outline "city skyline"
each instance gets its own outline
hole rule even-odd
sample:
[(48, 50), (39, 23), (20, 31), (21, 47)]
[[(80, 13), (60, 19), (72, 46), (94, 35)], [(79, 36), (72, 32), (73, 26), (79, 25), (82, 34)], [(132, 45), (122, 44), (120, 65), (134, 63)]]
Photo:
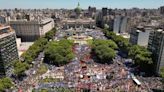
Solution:
[(154, 8), (158, 8), (163, 5), (164, 5), (164, 1), (162, 0), (158, 0), (158, 3), (157, 0), (84, 0), (86, 1), (82, 0), (71, 0), (67, 1), (63, 0), (48, 0), (50, 1), (42, 0), (15, 0), (11, 1), (7, 0), (0, 0), (0, 9), (12, 9), (16, 8), (31, 9), (35, 9), (33, 8), (40, 9), (48, 8), (57, 9), (65, 8), (70, 9), (74, 9), (76, 7), (78, 2), (80, 3), (80, 7), (87, 10), (88, 6), (92, 6), (97, 8), (100, 9), (103, 7), (114, 8), (121, 8), (119, 9), (127, 8), (127, 9), (135, 7), (140, 8), (149, 8), (147, 9)]

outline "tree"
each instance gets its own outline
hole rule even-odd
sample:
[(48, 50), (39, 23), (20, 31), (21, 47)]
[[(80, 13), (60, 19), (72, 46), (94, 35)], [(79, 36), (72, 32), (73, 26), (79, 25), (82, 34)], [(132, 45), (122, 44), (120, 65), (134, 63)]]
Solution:
[(125, 52), (128, 52), (130, 47), (130, 45), (128, 39), (124, 38), (120, 35), (116, 35), (114, 32), (108, 31), (110, 30), (105, 28), (104, 27), (103, 32), (107, 38), (112, 40), (117, 44), (120, 49), (121, 50)]
[(164, 77), (164, 68), (163, 66), (160, 70), (160, 74), (162, 77), (163, 79)]
[(129, 48), (129, 44), (130, 46), (128, 39), (126, 39), (119, 35), (120, 36), (114, 36), (113, 41), (115, 41), (119, 48), (123, 51), (128, 52)]
[(41, 75), (47, 72), (48, 69), (46, 65), (42, 64), (39, 68), (37, 72), (37, 74), (40, 74)]
[(118, 48), (116, 44), (114, 44), (116, 43), (111, 40), (94, 40), (92, 46), (93, 50), (92, 48), (92, 53), (94, 53), (101, 64), (102, 63), (111, 63), (113, 58), (116, 56), (116, 53), (114, 49), (117, 49)]
[(45, 46), (48, 42), (49, 41), (45, 38), (39, 38), (39, 39), (35, 41), (33, 45), (31, 46), (30, 47), (25, 53), (23, 53), (21, 57), (25, 60), (23, 61), (26, 62), (28, 64), (32, 64), (32, 61), (37, 57), (40, 52), (44, 50)]
[(130, 48), (129, 52), (129, 56), (134, 60), (135, 65), (139, 65), (142, 70), (146, 72), (150, 71), (150, 67), (152, 66), (153, 62), (151, 56), (152, 55), (150, 51), (149, 51), (145, 48), (141, 46), (135, 45), (134, 45)]
[(107, 31), (106, 35), (108, 38), (109, 39), (115, 40), (113, 39), (115, 39), (117, 35), (113, 32)]
[(150, 68), (152, 68), (153, 62), (151, 56), (152, 56), (151, 52), (146, 49), (146, 48), (136, 45), (131, 45), (128, 40), (129, 39), (124, 38), (120, 35), (116, 35), (115, 33), (109, 31), (109, 29), (104, 29), (102, 30), (107, 38), (112, 40), (116, 43), (119, 48), (119, 50), (125, 52), (123, 53), (128, 53), (129, 57), (131, 57), (134, 61), (135, 65), (141, 66), (139, 67), (144, 71), (150, 71)]
[(0, 79), (0, 91), (3, 92), (6, 90), (4, 89), (10, 89), (13, 85), (11, 79), (7, 77)]
[(94, 48), (95, 46), (104, 45), (105, 45), (113, 49), (117, 49), (118, 47), (116, 43), (114, 41), (110, 40), (94, 40), (93, 43)]
[(48, 39), (41, 37), (43, 38), (39, 38), (35, 43), (35, 45), (40, 47), (40, 50), (43, 50), (44, 49), (46, 44), (48, 43)]
[(162, 78), (162, 82), (164, 85), (164, 68), (163, 66), (160, 70), (160, 74)]
[(18, 77), (22, 76), (24, 73), (26, 69), (27, 71), (28, 65), (26, 62), (16, 61), (15, 61), (14, 66), (14, 74)]
[(110, 63), (112, 60), (116, 55), (115, 51), (111, 48), (108, 47), (104, 45), (100, 45), (95, 48), (95, 53), (102, 64), (103, 63)]
[(49, 63), (54, 64), (59, 66), (67, 64), (72, 58), (73, 60), (74, 55), (72, 51), (72, 47), (73, 43), (71, 41), (67, 40), (61, 40), (59, 41), (52, 41), (47, 44), (45, 51), (45, 61)]
[(33, 55), (33, 54), (28, 53), (30, 52), (26, 52), (21, 56), (24, 58), (24, 62), (27, 62), (25, 63), (31, 64), (33, 60), (34, 59), (30, 56)]
[(45, 38), (49, 40), (52, 39), (53, 39), (54, 36), (56, 32), (56, 29), (54, 28), (45, 34)]
[(45, 34), (45, 38), (47, 38), (49, 40), (53, 38), (54, 34), (54, 33), (55, 32), (52, 31), (48, 32)]

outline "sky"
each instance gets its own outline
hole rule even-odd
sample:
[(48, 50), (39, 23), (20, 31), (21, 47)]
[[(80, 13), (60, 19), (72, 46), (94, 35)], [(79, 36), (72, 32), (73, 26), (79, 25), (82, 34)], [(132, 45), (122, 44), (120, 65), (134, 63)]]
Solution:
[(135, 7), (142, 8), (159, 8), (160, 6), (164, 6), (164, 0), (0, 0), (0, 9), (8, 9), (19, 8), (30, 9), (28, 8), (34, 9), (32, 8), (40, 9), (47, 8), (58, 9), (62, 8), (73, 9), (77, 6), (78, 2), (80, 3), (80, 7), (87, 10), (88, 6), (93, 6), (99, 9), (103, 8), (101, 7), (116, 8), (122, 8), (120, 9), (127, 8), (131, 8)]

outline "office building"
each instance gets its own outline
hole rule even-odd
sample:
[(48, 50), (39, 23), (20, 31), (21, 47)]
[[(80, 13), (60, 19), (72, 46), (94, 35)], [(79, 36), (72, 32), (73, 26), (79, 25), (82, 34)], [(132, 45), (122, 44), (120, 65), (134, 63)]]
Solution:
[(121, 21), (121, 17), (120, 16), (116, 16), (116, 18), (114, 20), (114, 28), (113, 29), (114, 33), (119, 33), (120, 31), (120, 27), (121, 23), (120, 25)]
[(93, 7), (89, 6), (88, 9), (88, 11), (92, 13), (92, 12), (96, 12), (96, 7)]
[(112, 9), (108, 9), (108, 14), (110, 15), (114, 15), (114, 13)]
[(159, 29), (156, 31), (151, 32), (149, 38), (148, 49), (152, 52), (153, 56), (152, 55), (153, 58), (154, 64), (155, 68), (154, 66), (155, 73), (159, 74), (160, 72), (161, 67), (164, 67), (164, 30), (163, 29)]
[(124, 16), (116, 16), (114, 20), (114, 24), (113, 29), (114, 33), (118, 34), (119, 33), (126, 33), (128, 30), (128, 18)]
[(18, 59), (18, 53), (16, 41), (16, 36), (15, 31), (14, 31), (9, 27), (11, 26), (2, 26), (1, 24), (0, 29), (0, 76), (2, 77), (6, 75), (6, 76), (10, 76), (12, 71), (12, 69), (11, 65), (13, 61)]
[(126, 17), (122, 17), (122, 23), (121, 24), (120, 33), (126, 33), (127, 32), (128, 24), (128, 18)]
[(107, 16), (108, 14), (108, 8), (102, 8), (102, 16)]
[(4, 16), (0, 16), (0, 24), (5, 24), (6, 22), (6, 17)]
[(164, 15), (164, 6), (162, 6), (158, 9), (160, 10), (160, 14)]
[(153, 30), (153, 29), (149, 27), (144, 27), (146, 28), (142, 27), (136, 27), (138, 28), (133, 28), (130, 34), (130, 40), (129, 40), (131, 44), (135, 45), (139, 45), (142, 46), (147, 47), (149, 38), (150, 31), (151, 33)]
[(88, 16), (93, 18), (94, 16), (95, 18), (96, 8), (97, 7), (93, 7), (89, 6), (88, 9)]
[(16, 35), (19, 39), (20, 37), (22, 41), (25, 42), (29, 42), (34, 41), (45, 34), (45, 33), (49, 31), (54, 27), (54, 23), (53, 19), (49, 18), (45, 18), (47, 19), (30, 20), (32, 21), (22, 20), (10, 21), (10, 24), (12, 28), (16, 31)]

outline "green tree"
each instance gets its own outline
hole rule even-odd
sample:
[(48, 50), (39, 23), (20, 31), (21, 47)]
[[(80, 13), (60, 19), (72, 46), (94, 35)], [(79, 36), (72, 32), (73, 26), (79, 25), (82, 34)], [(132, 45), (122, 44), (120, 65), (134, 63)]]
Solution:
[(116, 53), (114, 49), (117, 49), (118, 48), (116, 44), (116, 43), (111, 40), (94, 40), (92, 46), (93, 50), (92, 51), (96, 56), (98, 60), (99, 58), (100, 63), (111, 63), (113, 58), (116, 56)]
[(27, 64), (31, 64), (33, 60), (34, 59), (30, 56), (33, 55), (28, 52), (24, 52), (26, 53), (23, 53), (22, 57), (24, 58), (24, 62), (29, 63)]
[(151, 52), (150, 52), (145, 48), (137, 45), (133, 45), (130, 49), (129, 52), (129, 56), (134, 60), (135, 64), (140, 66), (140, 68), (144, 71), (149, 71), (151, 66), (152, 66), (153, 62), (151, 56)]
[(52, 31), (48, 32), (45, 34), (45, 38), (47, 38), (49, 40), (53, 38), (54, 34), (54, 33), (55, 32)]
[(128, 52), (129, 48), (129, 44), (130, 46), (128, 39), (126, 39), (121, 36), (115, 36), (115, 38), (113, 40), (116, 42), (120, 49), (126, 52)]
[(101, 45), (105, 45), (113, 49), (117, 49), (119, 47), (117, 45), (114, 41), (110, 40), (94, 40), (93, 43), (93, 47)]
[(163, 66), (160, 70), (160, 74), (162, 77), (163, 79), (164, 77), (164, 68)]
[(164, 68), (163, 66), (160, 70), (160, 74), (162, 78), (162, 82), (164, 86)]
[(117, 36), (114, 32), (107, 31), (109, 32), (106, 33), (106, 36), (110, 39), (114, 40)]
[(53, 39), (54, 36), (56, 32), (56, 29), (54, 28), (45, 34), (45, 38), (49, 40), (52, 39)]
[(14, 67), (14, 74), (18, 76), (16, 77), (19, 77), (23, 75), (25, 71), (26, 69), (27, 71), (28, 65), (26, 62), (16, 61), (15, 60)]
[(14, 86), (12, 83), (11, 79), (7, 77), (0, 79), (0, 91), (3, 92), (6, 90), (4, 89), (9, 89), (13, 86)]
[(66, 64), (72, 59), (73, 59), (74, 55), (72, 51), (72, 47), (73, 43), (71, 41), (67, 40), (62, 40), (58, 41), (52, 41), (47, 44), (45, 51), (45, 61), (47, 61), (49, 63), (54, 64), (60, 66)]
[(37, 72), (37, 74), (41, 75), (47, 72), (48, 69), (46, 65), (42, 64), (39, 68)]
[(117, 35), (113, 32), (109, 31), (109, 29), (103, 29), (103, 32), (107, 38), (112, 40), (117, 44), (120, 49), (121, 50), (125, 52), (128, 52), (130, 47), (130, 45), (128, 39), (121, 37), (123, 36)]
[(115, 51), (111, 48), (108, 47), (104, 45), (100, 45), (95, 48), (95, 53), (97, 56), (99, 60), (100, 58), (101, 63), (111, 63), (112, 60), (116, 55)]
[(49, 41), (45, 38), (39, 38), (39, 39), (35, 41), (33, 45), (31, 46), (30, 47), (25, 53), (23, 53), (21, 57), (25, 60), (23, 61), (26, 62), (28, 64), (32, 64), (32, 61), (37, 57), (40, 52), (44, 50), (45, 47), (48, 42)]

